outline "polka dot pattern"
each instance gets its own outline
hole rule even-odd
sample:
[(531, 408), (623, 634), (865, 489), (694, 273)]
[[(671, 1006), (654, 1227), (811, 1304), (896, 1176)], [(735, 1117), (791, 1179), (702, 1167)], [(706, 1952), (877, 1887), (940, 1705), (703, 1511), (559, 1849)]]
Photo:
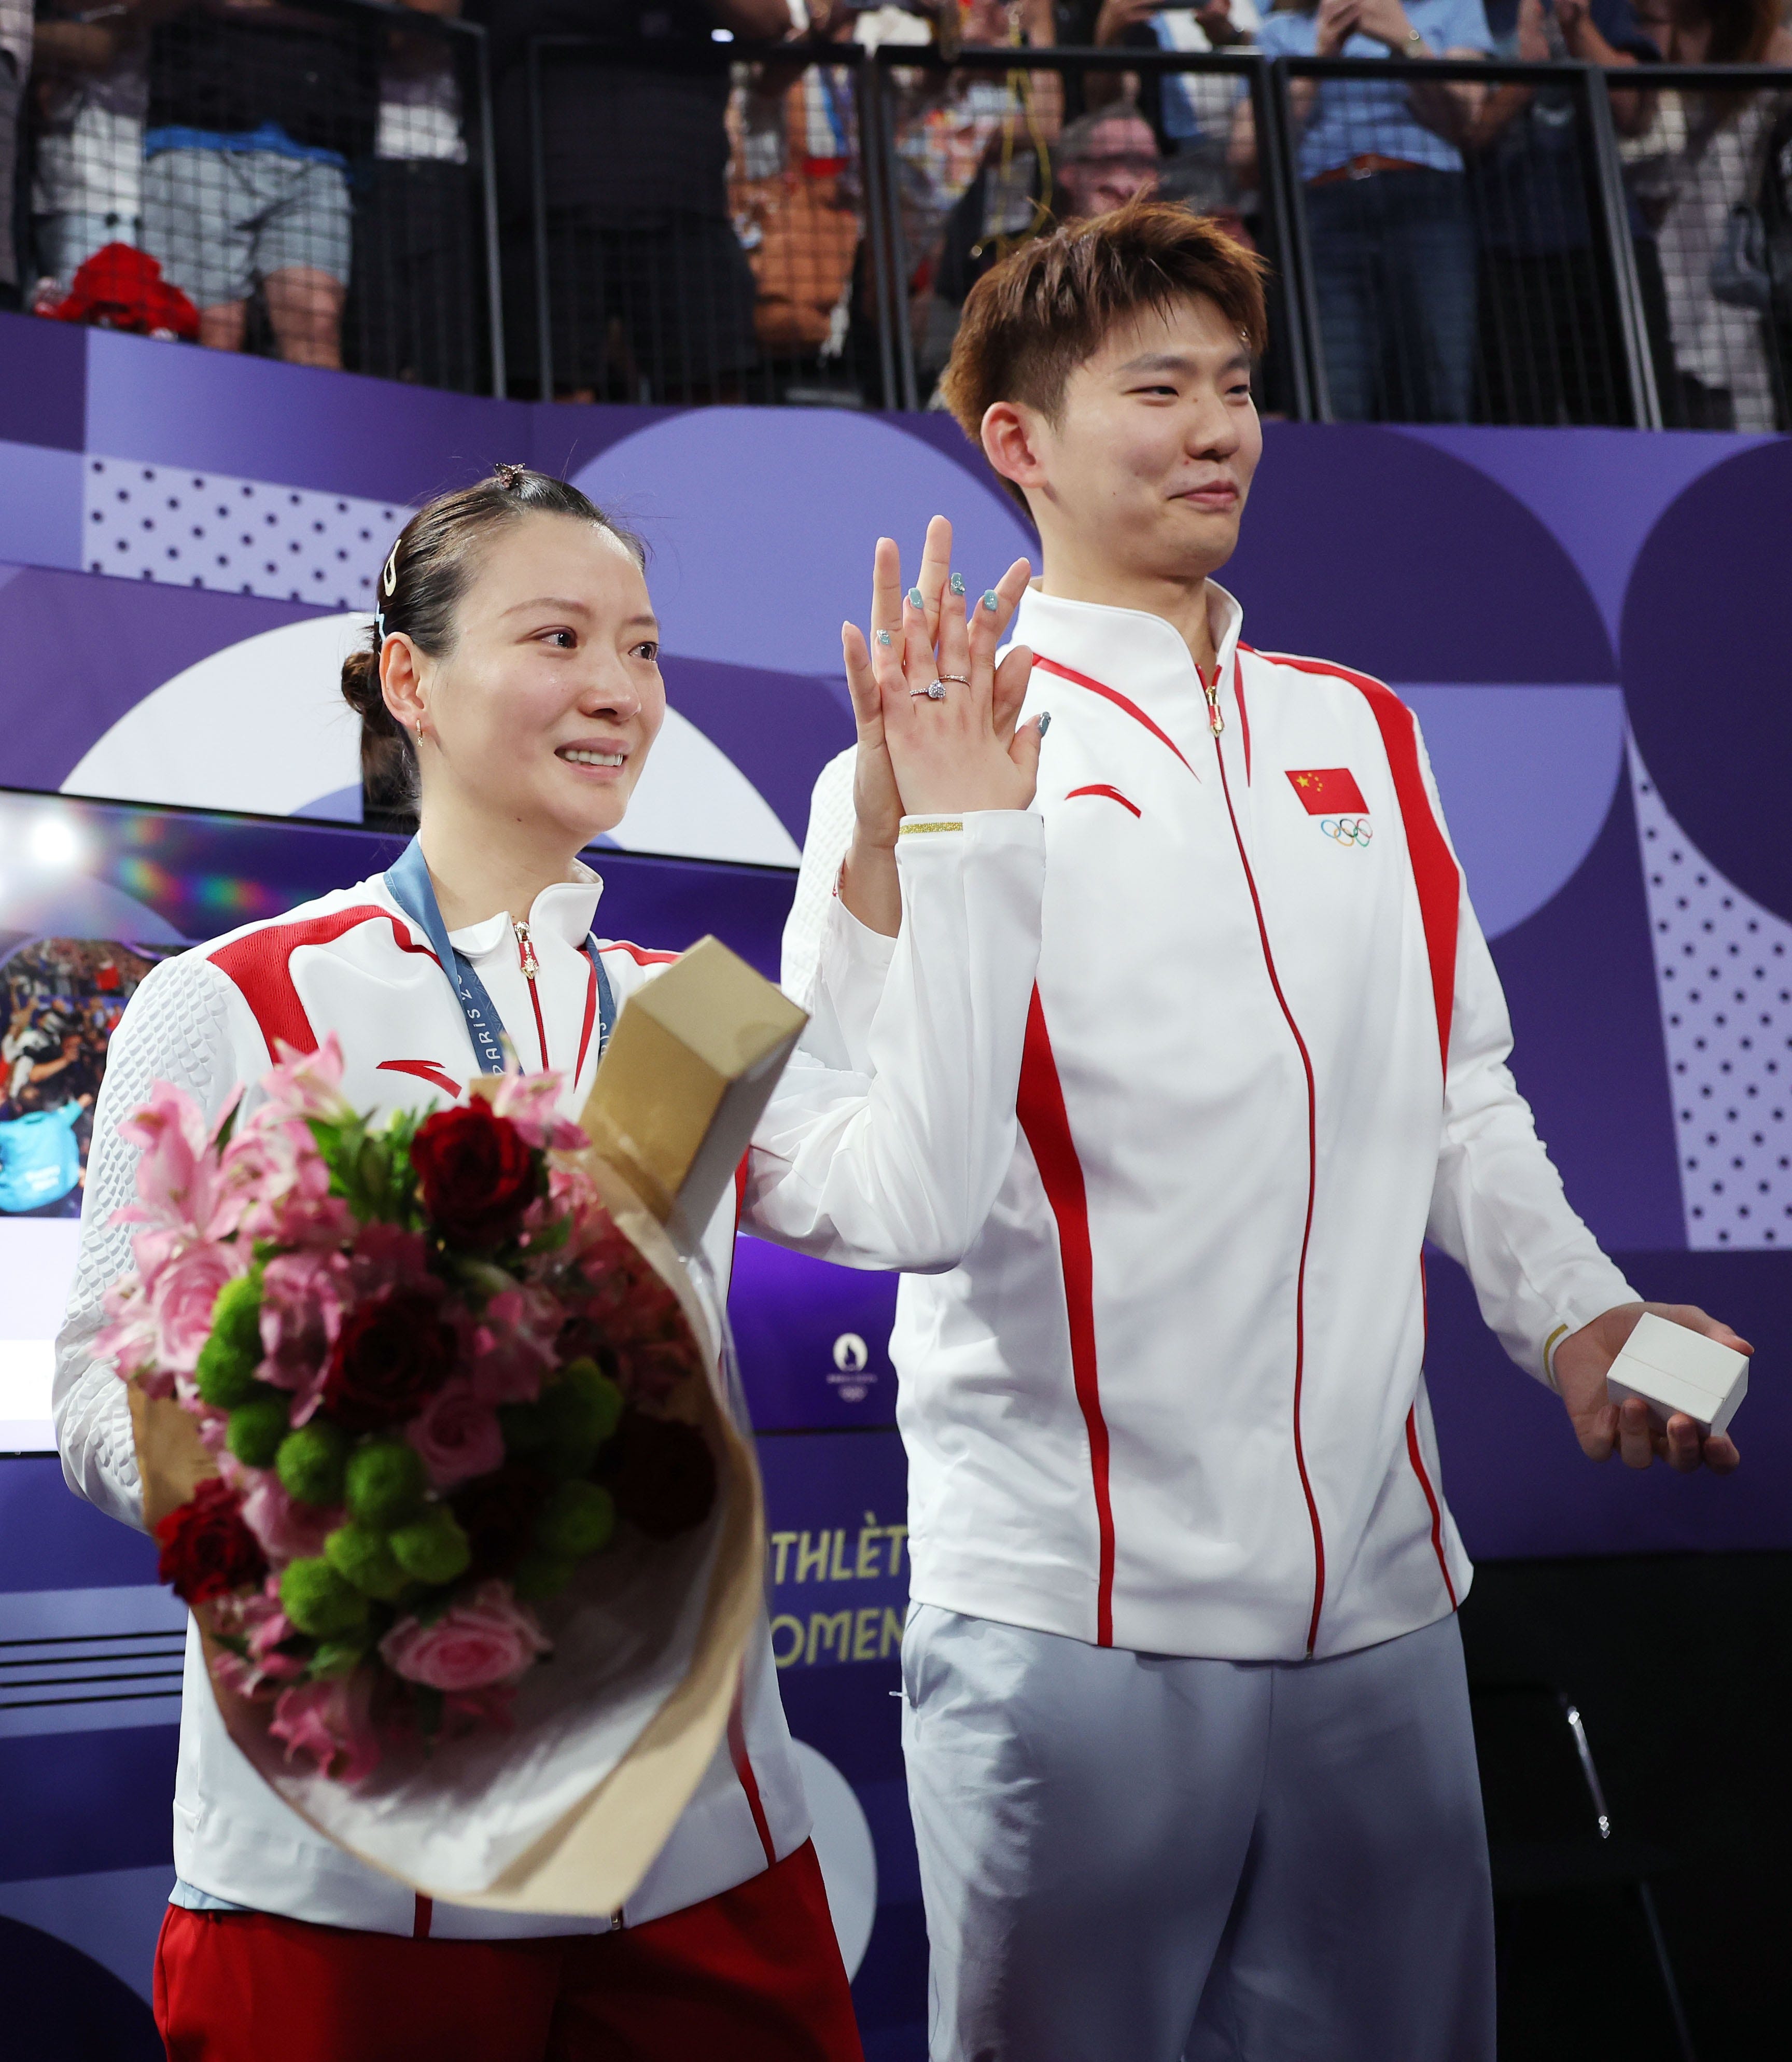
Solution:
[(1673, 1098), (1688, 1244), (1695, 1250), (1792, 1249), (1792, 925), (1746, 895), (1706, 861), (1668, 813), (1632, 741), (1630, 762)]
[(409, 511), (397, 506), (255, 480), (90, 456), (83, 477), (83, 564), (91, 572), (342, 609), (371, 608), (379, 566)]

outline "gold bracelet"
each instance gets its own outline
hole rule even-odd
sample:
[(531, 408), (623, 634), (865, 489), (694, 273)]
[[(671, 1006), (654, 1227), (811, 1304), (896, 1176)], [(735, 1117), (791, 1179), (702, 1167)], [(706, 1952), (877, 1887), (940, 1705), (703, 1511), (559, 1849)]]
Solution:
[(962, 820), (914, 820), (903, 822), (900, 827), (899, 836), (941, 832), (961, 832), (964, 828)]
[(1542, 1359), (1544, 1376), (1548, 1386), (1559, 1395), (1559, 1382), (1554, 1370), (1553, 1358), (1555, 1348), (1572, 1328), (1567, 1322), (1562, 1322), (1549, 1334), (1544, 1345)]

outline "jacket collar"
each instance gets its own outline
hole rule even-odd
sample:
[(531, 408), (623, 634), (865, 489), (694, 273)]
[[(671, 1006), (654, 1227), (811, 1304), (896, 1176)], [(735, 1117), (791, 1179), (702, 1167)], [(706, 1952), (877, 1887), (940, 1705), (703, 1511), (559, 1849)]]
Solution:
[[(538, 894), (527, 918), (531, 934), (539, 940), (559, 938), (576, 950), (583, 950), (603, 886), (600, 877), (581, 861), (575, 861), (571, 880), (550, 885)], [(454, 948), (475, 961), (495, 952), (511, 935), (512, 919), (509, 913), (501, 913), (479, 923), (449, 933)]]
[[(1144, 611), (1048, 596), (1030, 587), (1022, 597), (1011, 636), (1042, 657), (1117, 690), (1159, 718), (1178, 717), (1205, 720), (1203, 688), (1184, 638), (1165, 619)], [(1242, 610), (1232, 594), (1209, 580), (1209, 617), (1220, 666), (1221, 695), (1230, 700), (1232, 664), (1241, 630)]]

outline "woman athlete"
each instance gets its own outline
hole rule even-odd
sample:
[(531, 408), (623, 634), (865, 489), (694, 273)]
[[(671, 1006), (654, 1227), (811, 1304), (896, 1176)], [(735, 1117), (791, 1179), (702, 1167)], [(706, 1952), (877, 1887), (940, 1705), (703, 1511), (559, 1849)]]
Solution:
[[(391, 871), (164, 962), (144, 981), (114, 1036), (95, 1121), (75, 1287), (58, 1344), (54, 1409), (66, 1476), (80, 1494), (127, 1523), (142, 1522), (125, 1385), (92, 1352), (106, 1289), (132, 1264), (128, 1230), (112, 1220), (134, 1193), (136, 1153), (118, 1133), (156, 1079), (186, 1088), (213, 1121), (279, 1052), (340, 1040), (347, 1096), (360, 1109), (425, 1109), (453, 1099), (510, 1044), (523, 1067), (561, 1073), (566, 1114), (581, 1110), (615, 1010), (664, 957), (592, 934), (602, 883), (577, 855), (621, 820), (665, 714), (642, 549), (568, 484), (509, 466), (415, 515), (385, 564), (371, 639), (345, 664), (343, 692), (361, 716), (369, 789), (415, 792), (420, 832)], [(176, 1886), (158, 1946), (155, 2017), (176, 2062), (539, 2062), (627, 2057), (633, 2062), (846, 2062), (860, 2052), (762, 1619), (726, 1742), (636, 1894), (609, 1916), (559, 1919), (430, 1903), (323, 1839), (257, 1777), (225, 1731), (190, 1634), (174, 1807)], [(865, 1268), (935, 1270), (953, 1266), (986, 1215), (1014, 1147), (1014, 1097), (1037, 953), (1044, 854), (1032, 800), (1038, 734), (998, 724), (992, 655), (1028, 577), (1024, 560), (966, 616), (948, 601), (935, 637), (920, 589), (902, 600), (893, 545), (880, 545), (872, 641), (846, 632), (849, 673), (867, 763), (861, 807), (912, 812), (896, 846), (900, 933), (870, 1033), (871, 1069), (852, 1074), (816, 1057), (844, 1047), (825, 1025), (793, 1059), (754, 1137), (737, 1205), (745, 1227), (814, 1254)], [(737, 1214), (731, 1193), (704, 1242), (725, 1282)], [(850, 956), (864, 939), (842, 915), (823, 949)], [(924, 577), (937, 601), (948, 572), (936, 528)]]

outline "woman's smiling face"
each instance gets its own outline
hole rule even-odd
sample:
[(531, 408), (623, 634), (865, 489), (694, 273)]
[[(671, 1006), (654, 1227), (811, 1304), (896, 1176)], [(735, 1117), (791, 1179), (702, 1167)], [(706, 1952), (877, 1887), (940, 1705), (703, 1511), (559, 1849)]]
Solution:
[(658, 663), (658, 628), (641, 569), (630, 549), (610, 531), (575, 517), (533, 512), (507, 526), (481, 550), (476, 571), (455, 612), (455, 643), (440, 660), (419, 656), (419, 682), (425, 712), (419, 748), (426, 804), (439, 783), (457, 789), (480, 812), (522, 824), (558, 826), (575, 850), (619, 823), (665, 714), (665, 695)]

